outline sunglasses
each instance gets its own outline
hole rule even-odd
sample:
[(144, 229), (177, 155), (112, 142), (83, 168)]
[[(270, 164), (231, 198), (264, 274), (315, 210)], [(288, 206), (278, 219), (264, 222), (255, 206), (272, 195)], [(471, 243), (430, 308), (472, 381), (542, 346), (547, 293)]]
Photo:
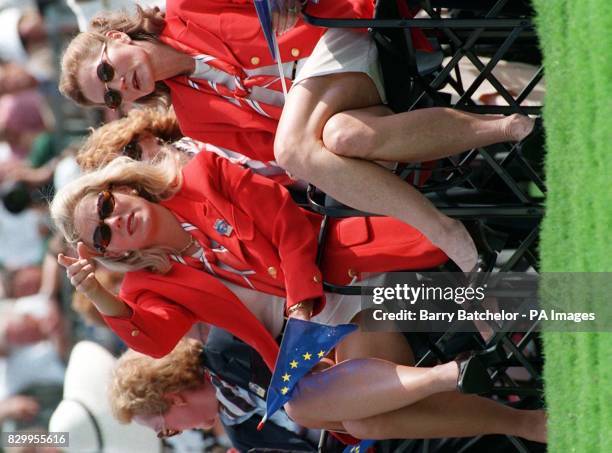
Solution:
[(138, 142), (138, 138), (135, 138), (132, 140), (122, 148), (121, 153), (122, 155), (130, 158), (134, 160), (140, 161), (142, 158), (142, 148)]
[(178, 435), (182, 433), (183, 432), (179, 430), (166, 428), (164, 415), (160, 413), (160, 415), (162, 422), (162, 428), (158, 433), (157, 431), (157, 436), (160, 440), (161, 439), (172, 437)]
[(96, 70), (97, 76), (104, 84), (105, 89), (104, 96), (104, 103), (109, 109), (115, 110), (122, 104), (122, 97), (120, 92), (108, 87), (108, 83), (113, 80), (115, 73), (114, 69), (111, 64), (104, 60), (104, 55), (108, 56), (106, 52), (108, 43), (104, 42), (100, 58), (100, 62)]
[(95, 229), (93, 235), (93, 244), (95, 249), (100, 253), (104, 253), (112, 240), (111, 228), (103, 221), (111, 215), (115, 207), (115, 199), (109, 189), (98, 193), (97, 206), (97, 210), (99, 218), (99, 224)]

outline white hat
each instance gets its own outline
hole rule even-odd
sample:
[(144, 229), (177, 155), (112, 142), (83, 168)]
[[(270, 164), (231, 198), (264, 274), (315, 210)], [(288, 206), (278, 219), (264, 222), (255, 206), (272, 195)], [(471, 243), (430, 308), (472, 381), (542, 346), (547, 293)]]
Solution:
[(132, 423), (127, 425), (120, 424), (112, 415), (107, 396), (107, 388), (116, 359), (103, 347), (93, 342), (82, 341), (73, 348), (68, 365), (64, 385), (64, 398), (51, 417), (49, 425), (49, 432), (69, 432), (69, 447), (64, 451), (84, 453), (125, 453), (146, 452), (156, 453), (161, 452), (163, 446), (153, 430)]
[(8, 8), (0, 11), (0, 59), (5, 61), (14, 62), (22, 64), (26, 63), (28, 59), (27, 53), (20, 38), (18, 25), (23, 13), (22, 9), (16, 8)]

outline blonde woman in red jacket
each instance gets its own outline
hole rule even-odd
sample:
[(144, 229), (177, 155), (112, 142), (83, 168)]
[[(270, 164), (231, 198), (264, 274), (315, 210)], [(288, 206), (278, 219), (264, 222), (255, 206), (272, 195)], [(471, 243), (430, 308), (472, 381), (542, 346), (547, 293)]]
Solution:
[[(117, 109), (122, 102), (145, 101), (169, 92), (183, 131), (188, 136), (226, 148), (240, 150), (251, 158), (262, 161), (275, 160), (294, 176), (312, 183), (338, 200), (355, 208), (397, 218), (421, 231), (438, 246), (465, 272), (472, 270), (477, 262), (477, 250), (463, 224), (442, 214), (419, 192), (378, 165), (373, 161), (410, 162), (432, 160), (472, 148), (499, 142), (523, 140), (533, 128), (533, 120), (524, 116), (481, 116), (443, 108), (432, 108), (394, 115), (384, 104), (384, 96), (375, 45), (364, 31), (328, 30), (309, 26), (297, 19), (302, 4), (295, 0), (278, 0), (277, 31), (286, 32), (279, 37), (280, 54), (291, 89), (286, 101), (278, 91), (280, 84), (251, 0), (168, 0), (166, 18), (153, 10), (141, 11), (136, 19), (121, 14), (102, 16), (93, 20), (91, 33), (83, 33), (73, 40), (63, 57), (61, 91), (82, 104), (104, 104)], [(355, 18), (372, 17), (372, 0), (321, 0), (306, 3), (308, 11), (319, 16)]]
[[(85, 175), (60, 190), (50, 207), (54, 221), (69, 242), (77, 245), (79, 258), (58, 257), (73, 285), (93, 301), (109, 325), (131, 348), (157, 358), (168, 353), (196, 320), (223, 327), (255, 348), (272, 369), (279, 348), (273, 338), (281, 332), (284, 315), (330, 323), (363, 321), (358, 299), (326, 297), (321, 286), (322, 272), (315, 264), (317, 226), (320, 219), (297, 208), (283, 187), (212, 153), (199, 153), (182, 170), (173, 154), (154, 165), (119, 157), (104, 168)], [(543, 441), (545, 437), (545, 414), (540, 411), (517, 411), (486, 399), (456, 392), (459, 368), (454, 361), (431, 368), (414, 368), (412, 351), (402, 335), (396, 332), (367, 333), (359, 331), (347, 337), (334, 352), (336, 365), (302, 379), (297, 396), (287, 408), (297, 422), (308, 427), (326, 428), (367, 438), (466, 436), (489, 433), (512, 434)], [(409, 268), (428, 259), (430, 265), (444, 261), (444, 255), (409, 226), (390, 218), (344, 219), (333, 224), (322, 268), (326, 279), (340, 283), (349, 281), (348, 270), (375, 272)], [(92, 259), (112, 268), (127, 272), (119, 296), (109, 293), (96, 281)]]

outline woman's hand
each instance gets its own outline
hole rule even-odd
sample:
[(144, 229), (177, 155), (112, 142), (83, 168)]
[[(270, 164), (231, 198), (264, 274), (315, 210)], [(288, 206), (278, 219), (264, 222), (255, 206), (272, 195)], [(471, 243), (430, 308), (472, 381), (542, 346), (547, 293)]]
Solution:
[(58, 263), (66, 268), (67, 275), (71, 283), (78, 291), (83, 293), (91, 300), (102, 315), (117, 317), (128, 317), (132, 315), (132, 310), (127, 304), (103, 287), (95, 277), (94, 266), (90, 253), (85, 245), (81, 242), (76, 246), (80, 258), (74, 258), (68, 257), (62, 254), (58, 254)]
[(278, 35), (282, 35), (291, 29), (296, 23), (303, 6), (299, 0), (272, 0), (272, 30)]
[(314, 304), (314, 300), (306, 300), (292, 306), (288, 310), (288, 317), (302, 320), (309, 321), (312, 315), (313, 308)]
[(92, 260), (80, 257), (78, 258), (74, 258), (59, 254), (58, 257), (58, 263), (66, 268), (67, 277), (76, 290), (86, 295), (91, 299), (94, 299), (101, 286), (95, 276), (95, 268)]

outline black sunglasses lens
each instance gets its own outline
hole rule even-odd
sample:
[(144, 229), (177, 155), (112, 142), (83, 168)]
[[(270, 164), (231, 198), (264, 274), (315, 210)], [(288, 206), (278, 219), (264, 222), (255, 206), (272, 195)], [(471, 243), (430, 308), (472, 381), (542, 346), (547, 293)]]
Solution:
[(108, 89), (104, 94), (104, 101), (105, 105), (111, 109), (116, 109), (120, 106), (122, 102), (122, 98), (120, 93), (116, 90)]
[(123, 155), (128, 157), (134, 160), (141, 160), (142, 156), (142, 151), (141, 147), (138, 142), (133, 140), (123, 147), (122, 152)]
[(97, 75), (100, 80), (107, 83), (113, 80), (114, 76), (114, 69), (109, 63), (102, 61), (97, 67)]
[(122, 104), (122, 99), (121, 94), (117, 91), (112, 89), (108, 89), (104, 94), (104, 102), (106, 106), (113, 110), (118, 108)]
[(111, 239), (111, 230), (108, 225), (103, 223), (97, 227), (94, 231), (93, 238), (93, 243), (96, 250), (103, 254), (110, 243)]
[(110, 216), (114, 209), (115, 201), (113, 196), (110, 191), (105, 190), (99, 194), (97, 202), (97, 208), (99, 217), (101, 221)]

